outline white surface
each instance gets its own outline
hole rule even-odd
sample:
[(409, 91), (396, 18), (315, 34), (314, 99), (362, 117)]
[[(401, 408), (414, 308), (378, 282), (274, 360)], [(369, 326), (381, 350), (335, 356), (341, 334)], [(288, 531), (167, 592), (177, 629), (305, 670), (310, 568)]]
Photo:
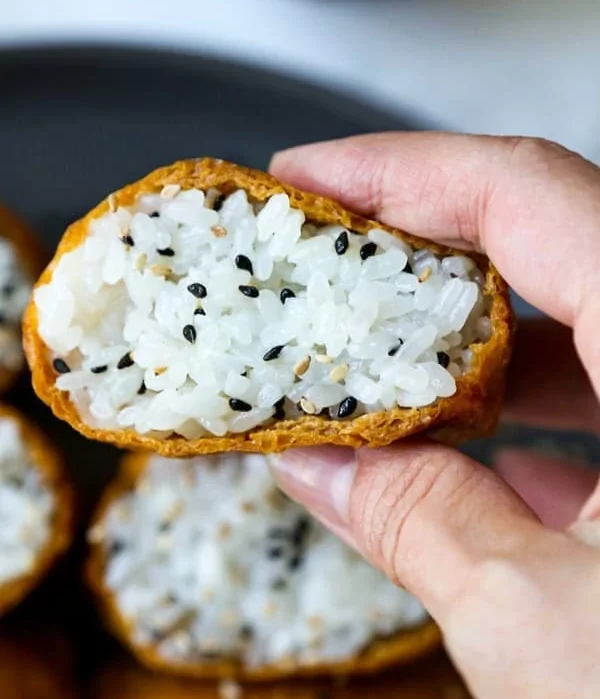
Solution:
[(596, 0), (382, 0), (168, 0), (82, 2), (78, 0), (20, 0), (19, 4), (0, 0), (0, 43), (94, 39), (146, 43), (239, 56), (337, 84), (396, 109), (407, 105), (444, 126), (461, 130), (542, 135), (562, 142), (600, 162), (600, 136), (597, 126), (600, 115), (600, 3)]

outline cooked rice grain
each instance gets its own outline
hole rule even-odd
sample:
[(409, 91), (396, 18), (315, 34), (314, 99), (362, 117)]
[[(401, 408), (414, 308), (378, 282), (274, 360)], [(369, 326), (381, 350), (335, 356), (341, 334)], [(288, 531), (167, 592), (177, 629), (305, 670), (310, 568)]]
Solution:
[[(50, 282), (35, 291), (40, 335), (56, 359), (66, 363), (71, 371), (56, 376), (56, 387), (69, 393), (86, 424), (103, 429), (133, 428), (138, 434), (165, 437), (176, 434), (189, 439), (246, 432), (273, 419), (295, 418), (303, 414), (322, 414), (336, 420), (399, 407), (423, 407), (456, 393), (456, 379), (469, 370), (470, 344), (489, 340), (491, 328), (481, 273), (470, 258), (458, 255), (440, 258), (427, 249), (413, 250), (407, 243), (375, 227), (366, 238), (338, 225), (316, 227), (279, 192), (262, 204), (251, 202), (241, 189), (223, 199), (218, 211), (209, 205), (222, 200), (218, 193), (168, 186), (160, 194), (139, 196), (134, 206), (120, 208), (91, 221), (86, 242), (60, 257)], [(215, 237), (215, 226), (228, 234)]]

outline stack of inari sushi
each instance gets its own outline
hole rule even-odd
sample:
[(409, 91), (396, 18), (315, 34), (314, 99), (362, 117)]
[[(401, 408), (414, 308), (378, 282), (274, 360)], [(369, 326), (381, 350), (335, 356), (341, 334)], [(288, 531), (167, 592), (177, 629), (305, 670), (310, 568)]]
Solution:
[[(20, 602), (39, 582), (68, 547), (73, 532), (73, 493), (68, 483), (61, 458), (46, 436), (13, 408), (0, 404), (0, 616)], [(4, 393), (13, 386), (24, 365), (21, 335), (21, 318), (31, 293), (32, 286), (43, 265), (38, 246), (27, 226), (7, 209), (0, 207), (0, 392)]]
[(271, 176), (217, 160), (205, 159), (175, 162), (114, 193), (65, 231), (53, 260), (39, 278), (23, 319), (24, 345), (37, 395), (84, 436), (127, 449), (118, 476), (104, 494), (89, 529), (88, 579), (106, 623), (145, 666), (191, 677), (268, 680), (293, 676), (368, 673), (423, 656), (440, 644), (439, 632), (415, 597), (394, 585), (276, 489), (268, 468), (269, 455), (293, 447), (321, 444), (378, 447), (419, 432), (452, 444), (492, 432), (497, 421), (512, 341), (513, 320), (505, 284), (486, 257), (442, 247), (356, 215), (331, 200), (280, 183)]

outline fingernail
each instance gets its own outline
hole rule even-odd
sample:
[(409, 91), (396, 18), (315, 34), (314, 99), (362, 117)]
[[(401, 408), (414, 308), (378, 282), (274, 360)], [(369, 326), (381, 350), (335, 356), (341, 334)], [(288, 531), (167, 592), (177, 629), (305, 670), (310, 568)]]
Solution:
[(330, 447), (315, 447), (289, 450), (281, 454), (273, 455), (269, 459), (272, 472), (279, 486), (289, 496), (302, 504), (313, 514), (326, 524), (339, 527), (347, 523), (349, 518), (350, 496), (356, 470), (356, 455), (353, 449)]
[(579, 514), (578, 519), (581, 520), (595, 520), (600, 519), (600, 485), (597, 485), (585, 502)]
[(596, 521), (590, 521), (578, 520), (569, 527), (568, 532), (584, 543), (595, 548), (600, 548), (600, 522)]

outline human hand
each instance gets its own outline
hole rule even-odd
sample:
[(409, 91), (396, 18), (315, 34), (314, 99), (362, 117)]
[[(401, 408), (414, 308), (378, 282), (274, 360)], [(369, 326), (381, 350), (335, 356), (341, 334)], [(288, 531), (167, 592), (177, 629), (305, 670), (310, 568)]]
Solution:
[[(595, 475), (582, 467), (515, 451), (499, 455), (496, 474), (453, 449), (423, 440), (410, 440), (379, 450), (324, 448), (292, 450), (275, 459), (273, 471), (280, 486), (387, 575), (419, 597), (441, 627), (449, 651), (476, 696), (482, 699), (600, 697), (600, 552), (589, 544), (600, 532), (600, 489), (594, 494)], [(485, 251), (518, 294), (559, 322), (544, 320), (524, 323), (519, 334), (506, 409), (510, 418), (537, 424), (596, 430), (600, 424), (600, 340), (600, 170), (582, 158), (554, 144), (534, 139), (477, 137), (430, 133), (372, 135), (298, 148), (278, 154), (270, 165), (274, 175), (299, 187), (329, 195), (354, 210), (410, 232), (454, 246)]]

